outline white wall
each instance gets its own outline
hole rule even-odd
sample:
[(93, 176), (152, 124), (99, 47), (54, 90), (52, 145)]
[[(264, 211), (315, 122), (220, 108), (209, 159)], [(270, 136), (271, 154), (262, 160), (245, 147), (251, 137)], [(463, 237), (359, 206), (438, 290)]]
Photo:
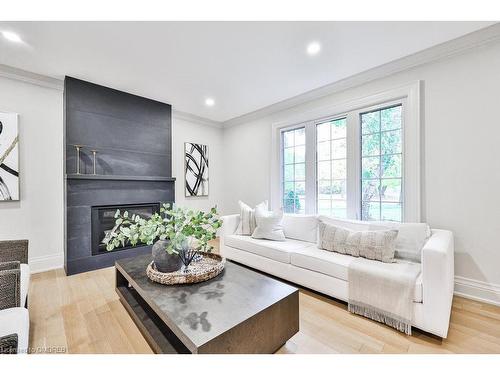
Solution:
[(456, 247), (455, 271), (457, 276), (457, 288), (464, 293), (500, 302), (500, 247), (498, 239), (500, 232), (500, 202), (498, 195), (500, 184), (500, 170), (497, 166), (500, 140), (500, 127), (498, 123), (500, 75), (500, 44), (474, 49), (465, 54), (422, 66), (381, 79), (268, 116), (264, 118), (224, 130), (224, 162), (225, 171), (223, 212), (237, 212), (237, 200), (241, 199), (251, 204), (255, 204), (269, 197), (271, 134), (271, 124), (290, 118), (293, 114), (328, 105), (359, 98), (418, 80), (423, 80), (424, 128), (423, 200), (422, 205), (423, 217), (432, 227), (450, 229), (455, 233)]
[(0, 111), (19, 113), (20, 180), (20, 201), (12, 202), (0, 202), (0, 240), (9, 239), (29, 239), (29, 261), (35, 271), (63, 266), (63, 134), (62, 91), (38, 86), (18, 81), (0, 77)]
[[(196, 209), (207, 210), (216, 205), (220, 208), (221, 202), (225, 192), (223, 185), (224, 162), (222, 156), (222, 129), (193, 122), (178, 118), (174, 116), (172, 128), (173, 142), (173, 155), (172, 159), (173, 175), (176, 179), (175, 186), (175, 197), (177, 206), (189, 207)], [(208, 197), (185, 197), (184, 160), (184, 142), (198, 143), (208, 145), (209, 161), (209, 193)]]

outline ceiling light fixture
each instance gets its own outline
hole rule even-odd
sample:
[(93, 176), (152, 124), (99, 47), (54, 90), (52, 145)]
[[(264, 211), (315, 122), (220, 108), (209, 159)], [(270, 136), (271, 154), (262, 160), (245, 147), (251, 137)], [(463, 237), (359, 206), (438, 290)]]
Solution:
[(211, 98), (207, 98), (205, 101), (205, 105), (210, 107), (214, 106), (215, 102), (214, 99)]
[(307, 49), (307, 53), (312, 56), (315, 55), (316, 55), (320, 52), (321, 48), (321, 44), (318, 42), (312, 42), (308, 44)]
[(11, 42), (17, 43), (21, 43), (22, 41), (21, 37), (17, 34), (13, 32), (9, 31), (2, 31), (2, 36), (6, 39)]

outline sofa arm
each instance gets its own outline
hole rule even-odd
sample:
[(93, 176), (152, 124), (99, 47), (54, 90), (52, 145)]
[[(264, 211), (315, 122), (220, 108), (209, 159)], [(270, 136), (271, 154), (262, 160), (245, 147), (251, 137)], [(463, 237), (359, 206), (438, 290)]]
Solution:
[(218, 232), (219, 240), (219, 249), (221, 255), (223, 255), (224, 249), (224, 241), (225, 243), (224, 237), (235, 233), (240, 221), (240, 214), (234, 214), (232, 215), (221, 216), (222, 225)]
[(4, 353), (11, 353), (24, 354), (28, 352), (29, 334), (29, 313), (26, 308), (16, 307), (0, 311), (0, 350)]
[(0, 262), (18, 261), (26, 264), (28, 263), (28, 240), (12, 240), (10, 241), (0, 241)]
[(432, 230), (432, 235), (422, 249), (422, 270), (423, 292), (424, 318), (428, 326), (432, 327), (432, 332), (444, 338), (447, 336), (454, 289), (454, 243), (453, 232), (446, 230)]
[(224, 236), (234, 234), (239, 224), (240, 219), (240, 215), (238, 214), (235, 214), (231, 215), (221, 216), (222, 224), (218, 234), (222, 239)]

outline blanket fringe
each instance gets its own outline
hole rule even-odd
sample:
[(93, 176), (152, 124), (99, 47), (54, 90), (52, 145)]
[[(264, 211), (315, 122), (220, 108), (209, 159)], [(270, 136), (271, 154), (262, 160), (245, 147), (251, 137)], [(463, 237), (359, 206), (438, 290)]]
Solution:
[(385, 312), (380, 311), (372, 307), (364, 306), (355, 303), (349, 302), (348, 305), (348, 311), (371, 319), (385, 324), (398, 330), (398, 331), (403, 332), (408, 335), (412, 334), (411, 330), (412, 328), (411, 323), (405, 322), (391, 316), (390, 316)]

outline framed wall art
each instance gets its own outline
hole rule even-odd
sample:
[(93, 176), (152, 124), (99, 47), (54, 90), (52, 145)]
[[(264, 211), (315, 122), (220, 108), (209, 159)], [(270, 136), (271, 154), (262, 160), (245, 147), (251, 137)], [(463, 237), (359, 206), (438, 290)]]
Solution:
[(18, 115), (14, 113), (6, 113), (0, 112), (0, 201), (15, 201), (19, 200), (19, 146), (18, 123)]
[(200, 144), (185, 142), (185, 197), (193, 197), (208, 196), (209, 192), (209, 169), (208, 146)]

